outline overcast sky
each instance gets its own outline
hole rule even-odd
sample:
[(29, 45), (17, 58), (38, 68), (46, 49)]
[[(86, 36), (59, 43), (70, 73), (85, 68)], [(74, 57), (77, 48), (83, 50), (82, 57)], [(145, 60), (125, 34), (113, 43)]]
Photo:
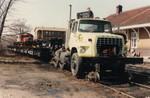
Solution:
[(94, 12), (94, 16), (103, 18), (115, 13), (116, 11), (116, 6), (120, 4), (123, 6), (123, 11), (125, 11), (150, 5), (150, 0), (24, 0), (27, 2), (25, 3), (17, 3), (19, 4), (15, 5), (15, 9), (13, 17), (15, 19), (20, 19), (24, 18), (26, 19), (28, 24), (29, 24), (34, 28), (38, 26), (53, 27), (67, 27), (67, 23), (69, 15), (69, 6), (71, 3), (73, 8), (72, 13), (72, 18), (76, 18), (76, 13), (78, 12), (85, 11), (87, 7), (90, 7), (93, 12)]

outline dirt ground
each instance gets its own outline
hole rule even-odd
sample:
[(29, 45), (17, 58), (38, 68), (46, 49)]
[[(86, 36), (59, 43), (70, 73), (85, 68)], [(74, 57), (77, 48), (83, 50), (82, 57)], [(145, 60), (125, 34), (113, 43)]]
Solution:
[(110, 90), (88, 81), (84, 79), (77, 79), (71, 75), (71, 73), (67, 71), (63, 71), (59, 69), (57, 69), (53, 67), (48, 64), (42, 62), (28, 57), (16, 55), (8, 52), (5, 53), (7, 54), (2, 54), (5, 52), (1, 52), (0, 59), (0, 98), (125, 98), (125, 96), (122, 96)]

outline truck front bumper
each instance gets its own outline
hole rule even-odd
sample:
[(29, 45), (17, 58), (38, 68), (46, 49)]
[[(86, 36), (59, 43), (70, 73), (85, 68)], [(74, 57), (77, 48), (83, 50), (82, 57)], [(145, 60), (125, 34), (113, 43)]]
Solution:
[(141, 57), (96, 57), (98, 58), (94, 58), (94, 62), (97, 63), (103, 64), (108, 63), (118, 63), (131, 64), (142, 64), (143, 62), (143, 58)]

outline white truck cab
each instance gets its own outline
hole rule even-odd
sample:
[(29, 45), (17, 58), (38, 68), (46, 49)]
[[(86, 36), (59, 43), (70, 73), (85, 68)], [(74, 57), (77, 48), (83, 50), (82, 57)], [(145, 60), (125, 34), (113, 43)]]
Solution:
[(111, 23), (109, 21), (105, 20), (95, 19), (91, 18), (88, 18), (84, 19), (79, 19), (75, 20), (72, 24), (70, 37), (69, 44), (69, 50), (76, 49), (76, 51), (80, 57), (98, 57), (104, 55), (102, 54), (113, 55), (122, 55), (124, 44), (124, 40), (122, 36), (118, 35), (116, 35), (112, 34), (112, 30)]

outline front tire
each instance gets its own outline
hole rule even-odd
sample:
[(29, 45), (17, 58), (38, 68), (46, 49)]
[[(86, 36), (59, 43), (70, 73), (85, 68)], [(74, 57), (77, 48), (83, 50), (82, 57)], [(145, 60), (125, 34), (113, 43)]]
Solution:
[(81, 75), (82, 69), (81, 65), (82, 67), (81, 63), (82, 65), (82, 58), (77, 55), (79, 54), (75, 53), (74, 53), (71, 58), (71, 71), (73, 76), (80, 77)]

